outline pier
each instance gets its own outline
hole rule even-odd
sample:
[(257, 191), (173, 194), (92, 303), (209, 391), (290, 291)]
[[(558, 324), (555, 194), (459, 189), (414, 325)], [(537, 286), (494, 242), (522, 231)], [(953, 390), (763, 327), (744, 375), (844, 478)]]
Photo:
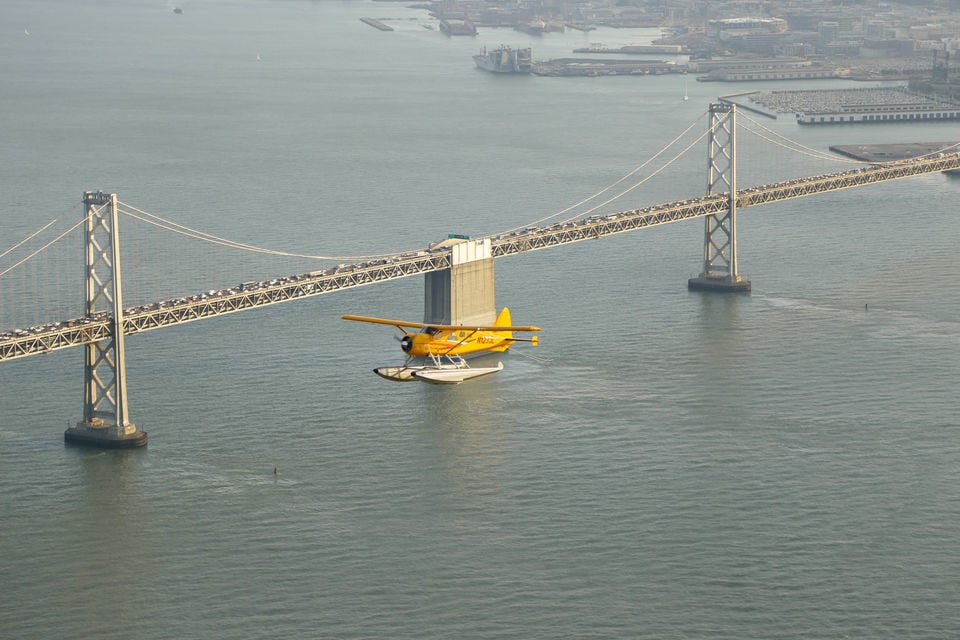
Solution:
[(573, 53), (602, 54), (656, 54), (660, 55), (671, 54), (680, 54), (684, 52), (680, 45), (626, 45), (616, 48), (610, 48), (603, 46), (594, 46), (574, 49)]
[(384, 31), (394, 31), (393, 28), (376, 19), (367, 17), (361, 17), (360, 21), (379, 30)]
[(924, 156), (932, 156), (940, 152), (950, 153), (954, 152), (960, 144), (960, 140), (952, 142), (935, 142), (923, 143), (919, 142), (892, 144), (860, 145), (838, 145), (828, 147), (832, 151), (857, 160), (878, 163), (909, 159)]
[(532, 73), (541, 76), (591, 76), (646, 75), (663, 75), (669, 73), (684, 73), (686, 69), (668, 61), (604, 60), (573, 58), (561, 58), (536, 63), (533, 67)]

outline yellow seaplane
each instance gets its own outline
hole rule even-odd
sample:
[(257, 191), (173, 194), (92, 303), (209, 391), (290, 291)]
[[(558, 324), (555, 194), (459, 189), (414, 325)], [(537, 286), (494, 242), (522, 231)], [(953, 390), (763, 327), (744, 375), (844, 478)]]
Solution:
[[(509, 309), (504, 307), (498, 315), (493, 325), (480, 326), (470, 325), (446, 325), (404, 321), (356, 315), (342, 315), (343, 319), (347, 320), (394, 326), (403, 334), (400, 340), (402, 351), (408, 355), (404, 365), (379, 367), (372, 370), (379, 376), (394, 381), (422, 381), (434, 384), (457, 384), (470, 379), (498, 372), (503, 368), (502, 362), (495, 367), (469, 367), (464, 356), (492, 352), (503, 352), (516, 342), (528, 342), (535, 346), (538, 342), (538, 336), (519, 338), (513, 336), (513, 332), (536, 332), (542, 330), (535, 326), (513, 326)], [(412, 332), (405, 330), (411, 328), (420, 330)]]

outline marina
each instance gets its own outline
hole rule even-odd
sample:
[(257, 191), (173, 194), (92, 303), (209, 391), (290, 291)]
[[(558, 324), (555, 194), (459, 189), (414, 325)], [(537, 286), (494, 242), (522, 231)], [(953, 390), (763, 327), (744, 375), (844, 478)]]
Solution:
[(865, 87), (849, 89), (757, 92), (750, 94), (748, 104), (762, 111), (793, 114), (798, 124), (880, 123), (946, 121), (960, 119), (960, 104), (933, 98), (913, 92), (904, 87), (886, 88)]

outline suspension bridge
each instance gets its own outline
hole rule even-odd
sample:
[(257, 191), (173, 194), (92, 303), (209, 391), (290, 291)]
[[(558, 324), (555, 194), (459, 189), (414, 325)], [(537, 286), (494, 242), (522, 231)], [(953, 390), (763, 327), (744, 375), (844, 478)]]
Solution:
[[(65, 433), (66, 441), (105, 447), (132, 447), (146, 445), (147, 435), (130, 420), (126, 399), (124, 340), (126, 336), (221, 315), (421, 274), (425, 276), (425, 322), (443, 324), (489, 324), (494, 313), (493, 278), (494, 259), (696, 218), (705, 219), (702, 272), (687, 282), (691, 290), (749, 291), (751, 283), (739, 274), (735, 215), (739, 209), (943, 171), (960, 170), (960, 153), (955, 146), (927, 156), (880, 164), (857, 163), (854, 169), (737, 188), (737, 106), (724, 102), (710, 105), (707, 132), (707, 187), (705, 195), (612, 213), (592, 213), (607, 201), (584, 214), (549, 224), (536, 224), (480, 238), (452, 238), (421, 249), (339, 264), (333, 267), (257, 281), (131, 306), (124, 306), (118, 227), (121, 214), (157, 225), (172, 225), (196, 237), (245, 249), (257, 248), (182, 227), (118, 200), (116, 193), (85, 192), (83, 220), (27, 257), (0, 272), (0, 278), (30, 260), (74, 230), (84, 228), (84, 314), (0, 332), (0, 362), (77, 346), (85, 347), (84, 387), (85, 395), (82, 419)], [(26, 240), (0, 254), (3, 258)]]

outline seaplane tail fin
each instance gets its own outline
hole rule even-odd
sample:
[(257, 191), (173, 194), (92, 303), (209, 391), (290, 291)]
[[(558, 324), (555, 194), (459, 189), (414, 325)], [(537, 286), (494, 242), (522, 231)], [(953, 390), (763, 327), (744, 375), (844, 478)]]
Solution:
[[(510, 311), (508, 307), (504, 307), (498, 315), (494, 323), (494, 326), (512, 326), (512, 320)], [(513, 336), (511, 331), (497, 332), (506, 337), (512, 338)]]

